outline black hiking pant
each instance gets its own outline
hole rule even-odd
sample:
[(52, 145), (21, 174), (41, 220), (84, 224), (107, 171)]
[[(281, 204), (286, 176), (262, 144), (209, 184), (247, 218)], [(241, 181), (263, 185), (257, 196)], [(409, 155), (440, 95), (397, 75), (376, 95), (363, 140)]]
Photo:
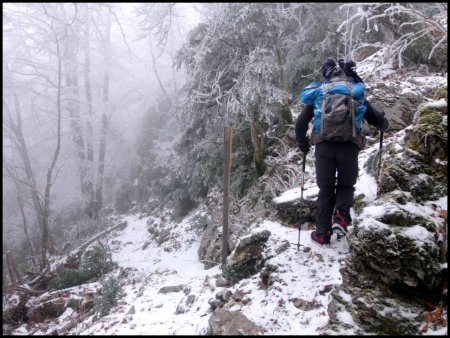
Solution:
[(319, 189), (319, 193), (317, 202), (316, 221), (316, 233), (319, 235), (331, 230), (334, 209), (339, 210), (342, 215), (349, 223), (351, 222), (350, 209), (353, 205), (353, 201), (356, 181), (358, 176), (358, 160), (359, 148), (356, 144), (349, 142), (330, 142), (324, 141), (315, 145), (315, 158), (316, 178)]

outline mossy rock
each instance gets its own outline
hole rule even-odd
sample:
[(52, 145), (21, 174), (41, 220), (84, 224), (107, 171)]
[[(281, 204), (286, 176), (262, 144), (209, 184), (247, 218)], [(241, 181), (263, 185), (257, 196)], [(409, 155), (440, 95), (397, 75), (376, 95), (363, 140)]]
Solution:
[(430, 107), (428, 106), (421, 109), (418, 114), (417, 123), (415, 130), (417, 132), (419, 140), (425, 143), (425, 147), (427, 145), (429, 137), (433, 137), (445, 144), (444, 145), (446, 148), (447, 138), (447, 130), (443, 120), (443, 114), (435, 107)]
[(411, 193), (417, 201), (421, 201), (430, 200), (433, 193), (434, 183), (433, 177), (425, 174), (418, 175), (412, 175), (409, 182), (410, 188)]
[(394, 201), (400, 204), (400, 205), (404, 205), (408, 202), (412, 202), (415, 200), (410, 192), (408, 192), (400, 190), (394, 190), (387, 193), (383, 196), (384, 199)]
[(438, 247), (430, 240), (424, 240), (418, 247), (418, 241), (412, 238), (399, 233), (396, 237), (399, 251), (401, 251), (400, 260), (403, 267), (401, 280), (405, 287), (413, 286), (415, 288), (422, 286), (427, 288), (430, 292), (440, 284), (441, 280), (441, 268), (439, 262), (439, 254)]
[[(353, 299), (354, 312), (356, 315), (356, 322), (362, 326), (379, 335), (411, 335), (417, 333), (421, 322), (421, 308), (414, 304), (408, 303), (400, 303), (398, 299), (395, 300), (396, 306), (393, 300), (387, 298), (384, 293), (374, 290), (370, 290), (363, 295)], [(409, 312), (409, 318), (404, 315)]]
[(264, 262), (262, 254), (265, 244), (271, 234), (267, 229), (245, 238), (241, 239), (231, 256), (228, 258), (226, 266), (223, 269), (223, 276), (234, 283), (251, 276), (255, 274), (262, 269)]
[(399, 206), (392, 208), (388, 208), (384, 214), (376, 219), (383, 223), (391, 226), (404, 227), (411, 227), (417, 225), (421, 225), (429, 231), (433, 232), (437, 229), (433, 222), (419, 215), (413, 214), (408, 211), (403, 209)]
[(448, 101), (448, 88), (447, 86), (443, 86), (443, 87), (438, 88), (435, 94), (435, 99), (438, 100), (442, 99), (442, 98)]
[(380, 192), (387, 192), (398, 189), (405, 191), (409, 191), (409, 183), (410, 177), (409, 173), (404, 170), (395, 162), (389, 162), (382, 166), (380, 185)]
[(411, 149), (424, 156), (423, 162), (429, 166), (433, 167), (437, 166), (436, 159), (446, 161), (447, 157), (447, 124), (443, 114), (439, 110), (438, 108), (430, 106), (424, 106), (416, 113), (416, 123), (414, 127), (405, 131), (405, 143), (406, 147)]

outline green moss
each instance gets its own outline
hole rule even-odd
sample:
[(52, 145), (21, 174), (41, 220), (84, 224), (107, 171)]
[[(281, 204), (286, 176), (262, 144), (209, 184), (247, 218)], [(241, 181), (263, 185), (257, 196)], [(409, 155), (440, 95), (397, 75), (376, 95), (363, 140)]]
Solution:
[(447, 143), (447, 132), (446, 127), (443, 123), (443, 115), (437, 108), (433, 107), (425, 107), (420, 110), (415, 130), (418, 134), (419, 140), (423, 142), (427, 145), (427, 139), (432, 136), (437, 138)]
[(256, 267), (257, 263), (260, 258), (260, 249), (257, 247), (252, 245), (247, 247), (243, 250), (238, 252), (233, 258), (233, 263), (230, 264), (224, 267), (223, 273), (224, 277), (236, 282), (244, 278), (248, 278), (254, 274), (258, 271)]
[(443, 86), (438, 89), (435, 94), (435, 99), (438, 100), (444, 98), (446, 100), (448, 100), (448, 88), (447, 86)]
[(109, 278), (101, 283), (103, 288), (102, 289), (101, 294), (96, 295), (94, 302), (95, 309), (96, 309), (101, 317), (105, 316), (109, 314), (112, 307), (116, 305), (119, 298), (123, 296), (123, 290), (120, 285), (119, 280), (113, 277)]
[(229, 264), (223, 267), (223, 276), (234, 283), (240, 280), (251, 276), (258, 272), (262, 265), (263, 261), (261, 253), (267, 240), (271, 233), (266, 230), (259, 233), (252, 235), (252, 237), (240, 242), (236, 248), (234, 253), (230, 260)]
[(391, 163), (386, 165), (387, 166), (383, 168), (383, 175), (388, 176), (393, 178), (400, 188), (401, 190), (406, 191), (409, 189), (409, 174), (403, 170), (395, 163)]

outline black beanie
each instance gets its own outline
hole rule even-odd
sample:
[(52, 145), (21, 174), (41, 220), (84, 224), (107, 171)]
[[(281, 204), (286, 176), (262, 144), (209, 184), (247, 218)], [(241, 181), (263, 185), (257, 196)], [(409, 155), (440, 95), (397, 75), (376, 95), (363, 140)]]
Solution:
[(341, 74), (343, 70), (337, 64), (335, 59), (331, 57), (329, 57), (323, 62), (322, 67), (322, 76), (328, 79), (332, 76)]

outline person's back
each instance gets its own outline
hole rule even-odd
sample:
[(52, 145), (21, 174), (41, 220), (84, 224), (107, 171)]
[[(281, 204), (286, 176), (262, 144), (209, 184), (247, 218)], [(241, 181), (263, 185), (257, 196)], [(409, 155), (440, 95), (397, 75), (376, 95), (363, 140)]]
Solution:
[(300, 98), (303, 103), (314, 106), (314, 119), (313, 123), (314, 127), (312, 137), (312, 143), (316, 144), (323, 141), (329, 141), (340, 142), (351, 141), (357, 144), (360, 148), (364, 146), (361, 131), (362, 123), (364, 114), (367, 108), (367, 104), (365, 98), (365, 86), (363, 82), (356, 82), (352, 77), (347, 75), (341, 67), (335, 63), (334, 59), (327, 59), (322, 67), (323, 77), (321, 83), (315, 81), (309, 86), (302, 90)]
[(316, 216), (316, 230), (311, 233), (312, 240), (320, 244), (329, 244), (333, 229), (341, 235), (345, 235), (352, 220), (350, 212), (353, 202), (354, 188), (358, 175), (358, 153), (364, 146), (364, 137), (362, 131), (363, 118), (378, 128), (385, 130), (388, 126), (387, 120), (383, 116), (373, 111), (365, 98), (365, 85), (354, 69), (357, 65), (352, 61), (339, 60), (338, 64), (334, 59), (329, 58), (322, 64), (322, 82), (314, 81), (300, 92), (300, 100), (307, 105), (299, 116), (296, 125), (296, 136), (300, 150), (306, 154), (310, 149), (309, 140), (306, 136), (309, 122), (313, 119), (312, 142), (315, 146), (315, 156), (316, 178), (319, 189)]

